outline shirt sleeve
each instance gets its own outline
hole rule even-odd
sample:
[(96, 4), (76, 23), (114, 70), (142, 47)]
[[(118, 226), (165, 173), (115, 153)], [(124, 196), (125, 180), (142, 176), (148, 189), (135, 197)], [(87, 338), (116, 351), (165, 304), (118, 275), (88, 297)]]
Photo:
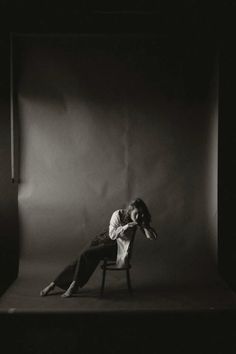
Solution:
[(123, 237), (124, 235), (125, 228), (121, 225), (121, 222), (119, 214), (119, 210), (118, 210), (113, 213), (110, 221), (109, 230), (109, 237), (113, 240), (117, 239), (119, 237)]

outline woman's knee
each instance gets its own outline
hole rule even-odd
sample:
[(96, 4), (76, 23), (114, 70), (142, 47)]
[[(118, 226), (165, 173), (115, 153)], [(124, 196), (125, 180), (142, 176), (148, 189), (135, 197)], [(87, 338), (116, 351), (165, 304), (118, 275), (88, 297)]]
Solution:
[(100, 257), (100, 252), (101, 254), (100, 250), (99, 250), (94, 247), (92, 248), (90, 248), (84, 251), (81, 256), (83, 260), (84, 259), (96, 259)]
[(85, 258), (83, 259), (91, 257), (91, 253), (89, 249), (86, 250), (81, 254), (81, 258)]

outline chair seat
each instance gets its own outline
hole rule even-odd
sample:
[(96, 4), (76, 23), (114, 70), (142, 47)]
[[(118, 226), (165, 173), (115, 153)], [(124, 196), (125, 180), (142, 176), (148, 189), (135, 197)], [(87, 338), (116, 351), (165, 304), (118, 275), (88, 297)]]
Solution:
[(121, 267), (118, 267), (116, 264), (116, 262), (108, 262), (110, 263), (105, 263), (101, 265), (101, 269), (111, 270), (118, 271), (127, 270), (131, 268), (131, 265), (129, 264), (125, 266)]

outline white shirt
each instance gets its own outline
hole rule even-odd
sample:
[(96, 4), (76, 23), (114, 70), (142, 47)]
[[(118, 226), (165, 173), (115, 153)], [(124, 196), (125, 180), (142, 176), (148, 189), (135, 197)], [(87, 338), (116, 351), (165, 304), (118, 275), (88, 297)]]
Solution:
[(130, 243), (136, 231), (136, 227), (126, 229), (124, 226), (128, 223), (126, 214), (124, 209), (120, 209), (115, 211), (112, 215), (110, 222), (109, 229), (109, 236), (112, 240), (116, 240), (117, 242), (117, 257), (116, 261), (117, 267), (121, 268), (121, 267), (125, 266), (127, 259), (128, 255), (128, 251)]

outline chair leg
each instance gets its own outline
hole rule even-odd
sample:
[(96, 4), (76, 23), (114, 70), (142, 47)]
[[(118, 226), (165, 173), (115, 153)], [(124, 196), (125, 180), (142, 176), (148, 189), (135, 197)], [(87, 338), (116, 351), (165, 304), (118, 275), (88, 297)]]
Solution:
[(128, 290), (130, 294), (133, 294), (133, 290), (131, 284), (130, 273), (128, 268), (126, 271), (127, 282)]
[(100, 296), (103, 297), (105, 285), (105, 281), (106, 271), (105, 263), (104, 266), (103, 271), (102, 282), (100, 293)]

